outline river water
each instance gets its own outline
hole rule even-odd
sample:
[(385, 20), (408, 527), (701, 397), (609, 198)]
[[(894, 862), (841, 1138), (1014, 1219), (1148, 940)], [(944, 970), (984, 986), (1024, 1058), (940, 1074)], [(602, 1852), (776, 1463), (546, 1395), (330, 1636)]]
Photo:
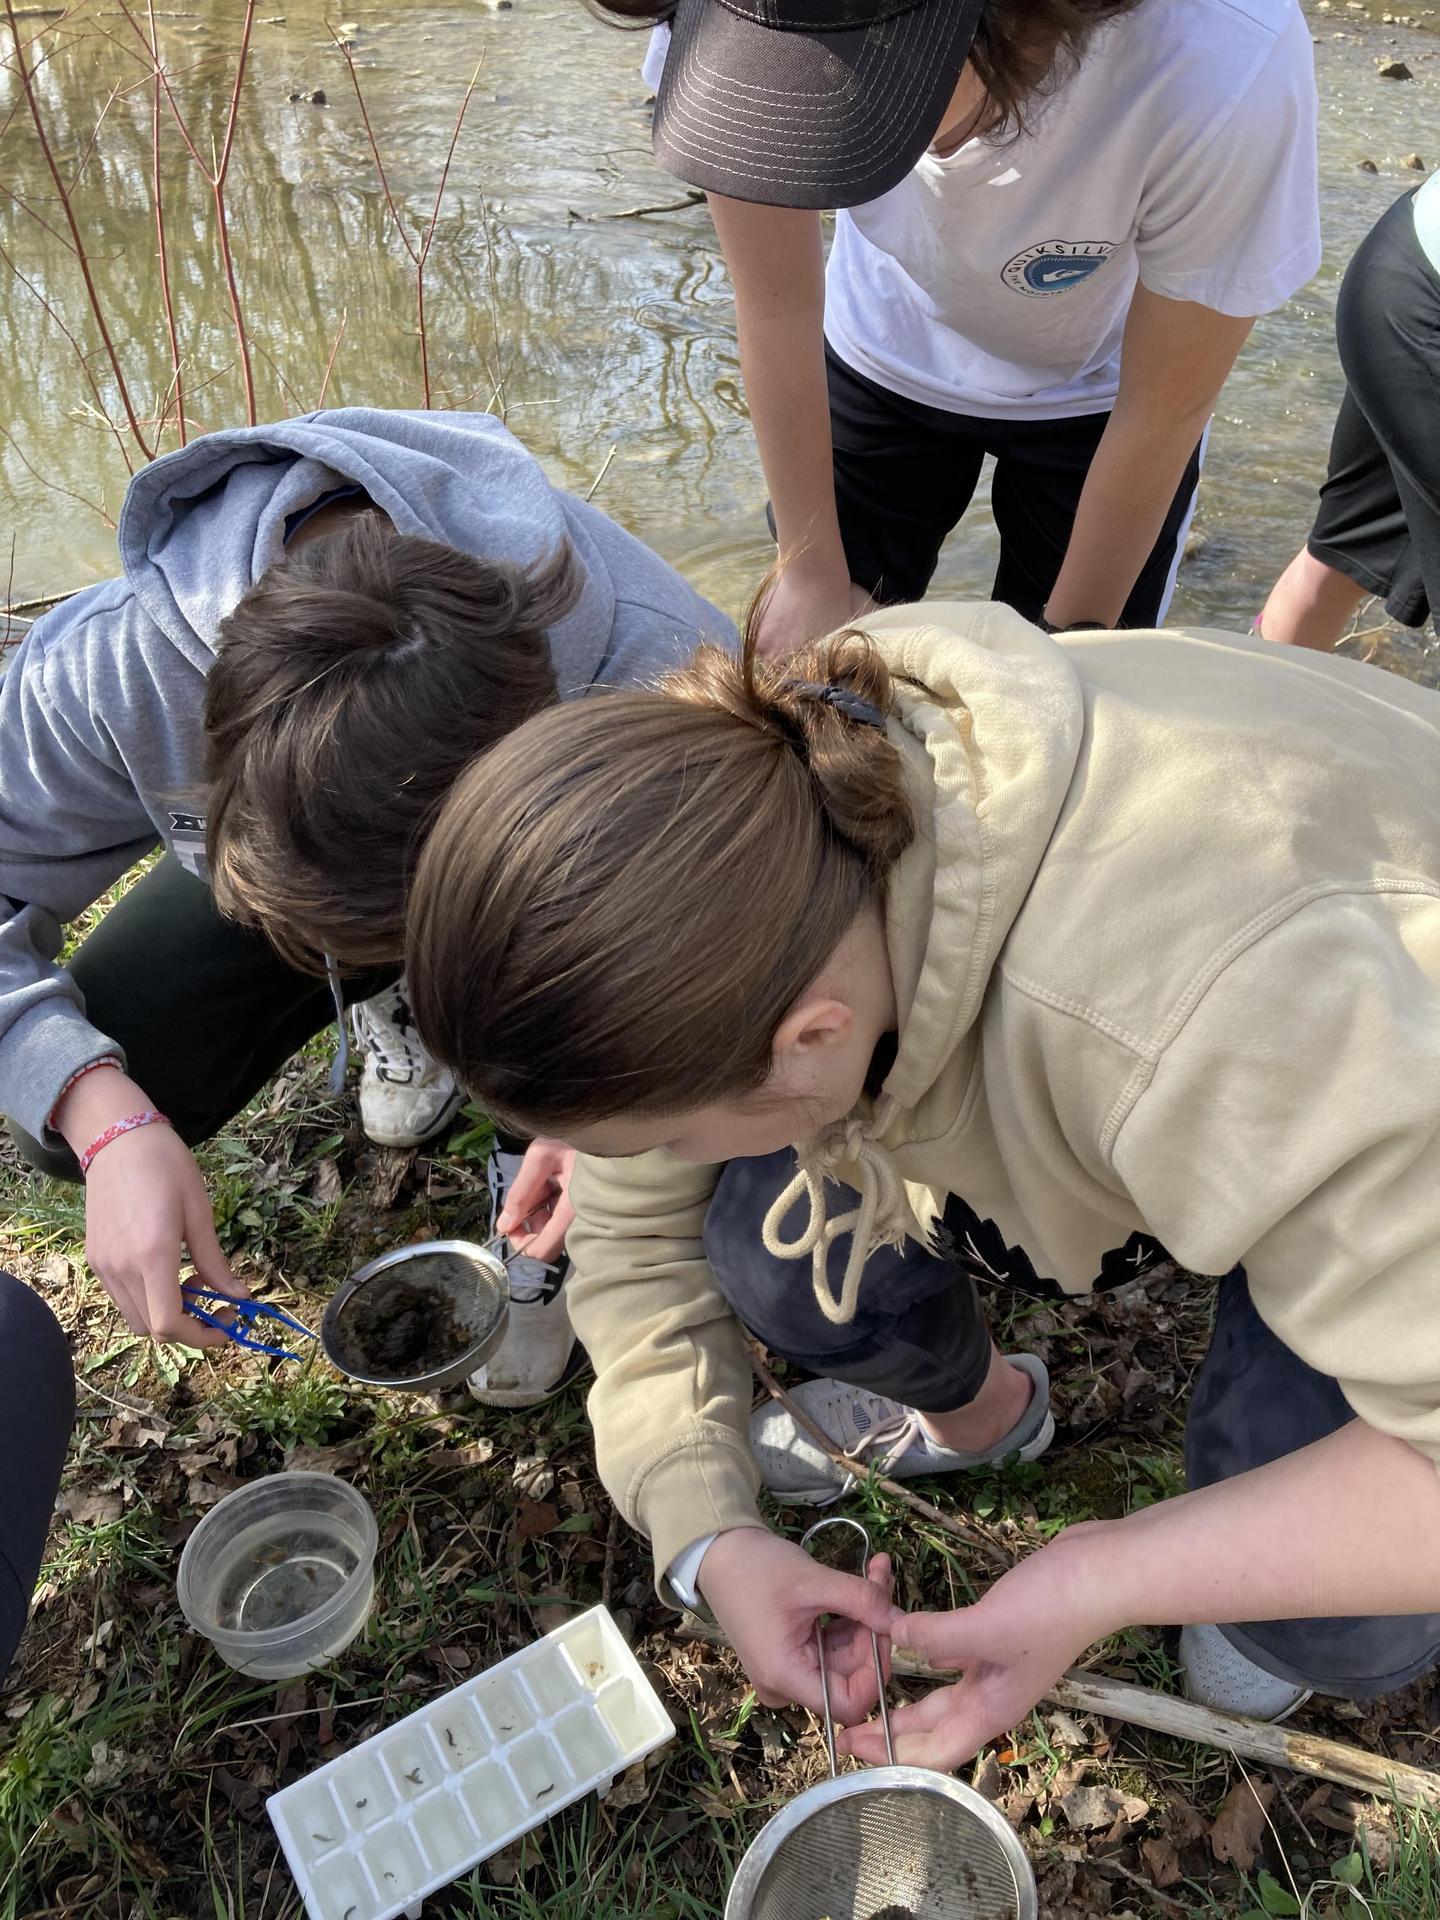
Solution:
[[(480, 76), (455, 150), (427, 269), (427, 330), (434, 404), (499, 410), (561, 482), (595, 499), (689, 573), (704, 593), (737, 611), (769, 559), (762, 483), (742, 400), (728, 282), (702, 205), (624, 217), (684, 196), (650, 161), (641, 38), (601, 26), (574, 0), (403, 0), (337, 9), (318, 0), (261, 0), (237, 123), (227, 205), (261, 418), (314, 407), (328, 378), (327, 404), (419, 405), (421, 396), (412, 267), (393, 228), (351, 80), (326, 19), (347, 37), (395, 204), (414, 240), (427, 220), (461, 98), (478, 62)], [(1331, 333), (1337, 282), (1355, 246), (1387, 204), (1421, 177), (1403, 157), (1440, 164), (1440, 46), (1433, 7), (1399, 17), (1322, 0), (1311, 13), (1321, 93), (1325, 265), (1310, 289), (1258, 327), (1222, 398), (1202, 487), (1196, 550), (1182, 572), (1173, 619), (1243, 626), (1307, 530), (1342, 384)], [(63, 211), (12, 66), (0, 72), (0, 532), (14, 600), (87, 583), (115, 570), (112, 530), (127, 470), (63, 327), (83, 346), (104, 405), (119, 419), (118, 389), (92, 323)], [(87, 244), (91, 274), (144, 437), (172, 387), (152, 206), (152, 93), (138, 37), (113, 0), (83, 0), (58, 19), (18, 5), (43, 121)], [(188, 413), (203, 428), (243, 422), (244, 399), (209, 193), (167, 113), (161, 116), (161, 184)], [(208, 161), (223, 136), (243, 0), (198, 0), (155, 14), (163, 54), (198, 152)], [(967, 596), (987, 593), (996, 551), (988, 514), (978, 507), (949, 544), (936, 587)], [(1440, 683), (1440, 649), (1371, 615), (1350, 647)], [(1376, 61), (1399, 56), (1414, 78), (1380, 79)]]

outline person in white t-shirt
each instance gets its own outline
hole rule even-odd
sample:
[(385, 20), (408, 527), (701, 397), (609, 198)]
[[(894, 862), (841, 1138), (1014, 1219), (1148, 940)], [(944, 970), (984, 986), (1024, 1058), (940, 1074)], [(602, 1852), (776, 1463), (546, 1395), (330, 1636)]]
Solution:
[[(661, 164), (707, 193), (734, 284), (743, 375), (770, 495), (780, 563), (761, 630), (767, 647), (785, 647), (841, 625), (865, 604), (922, 598), (946, 537), (969, 505), (986, 454), (996, 459), (991, 498), (1002, 546), (993, 594), (1045, 627), (1157, 625), (1164, 617), (1192, 509), (1206, 430), (1220, 389), (1257, 316), (1286, 302), (1320, 264), (1312, 46), (1296, 0), (600, 0), (610, 14), (659, 22), (645, 70), (658, 89), (653, 140)], [(819, 210), (840, 208), (826, 270)]]

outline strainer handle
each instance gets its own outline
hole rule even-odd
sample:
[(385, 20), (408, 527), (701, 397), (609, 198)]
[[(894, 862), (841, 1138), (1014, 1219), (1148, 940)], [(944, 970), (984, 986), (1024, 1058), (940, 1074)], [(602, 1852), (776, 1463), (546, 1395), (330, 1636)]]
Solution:
[[(837, 1777), (838, 1765), (825, 1643), (825, 1628), (818, 1617), (814, 1628), (822, 1693), (825, 1738), (831, 1778)], [(867, 1529), (858, 1521), (842, 1515), (815, 1522), (801, 1538), (800, 1545), (807, 1553), (815, 1537), (830, 1528), (845, 1528), (857, 1535), (861, 1548), (860, 1578), (866, 1577), (871, 1556), (871, 1542)], [(870, 1635), (877, 1685), (879, 1709), (888, 1764), (896, 1764), (886, 1696), (886, 1684), (878, 1637), (873, 1628)]]

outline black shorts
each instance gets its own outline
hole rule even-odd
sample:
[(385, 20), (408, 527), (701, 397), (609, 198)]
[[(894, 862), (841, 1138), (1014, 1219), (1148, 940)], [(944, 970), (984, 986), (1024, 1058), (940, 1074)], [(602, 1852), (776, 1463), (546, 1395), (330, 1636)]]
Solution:
[[(851, 577), (883, 604), (919, 601), (926, 592), (944, 541), (970, 505), (987, 454), (995, 458), (991, 503), (1002, 550), (991, 596), (1034, 620), (1046, 605), (1068, 548), (1081, 493), (1110, 414), (1100, 413), (1050, 420), (993, 419), (952, 413), (898, 395), (845, 365), (826, 347), (837, 512)], [(1204, 441), (1194, 449), (1155, 544), (1116, 624), (1127, 627), (1154, 627), (1164, 619), (1193, 507)]]
[(1385, 214), (1359, 248), (1344, 277), (1337, 306), (1337, 338), (1348, 387), (1336, 424), (1318, 514), (1307, 545), (1313, 556), (1383, 600), (1389, 617), (1412, 629), (1440, 611), (1440, 280), (1417, 240), (1409, 192)]

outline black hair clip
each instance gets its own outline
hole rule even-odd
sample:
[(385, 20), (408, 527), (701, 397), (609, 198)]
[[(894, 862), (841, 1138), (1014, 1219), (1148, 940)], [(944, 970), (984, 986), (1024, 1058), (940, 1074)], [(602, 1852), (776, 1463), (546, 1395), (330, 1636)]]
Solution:
[(798, 680), (789, 680), (784, 683), (786, 688), (830, 706), (852, 721), (884, 731), (886, 726), (885, 717), (875, 705), (849, 689), (835, 685), (814, 683)]

